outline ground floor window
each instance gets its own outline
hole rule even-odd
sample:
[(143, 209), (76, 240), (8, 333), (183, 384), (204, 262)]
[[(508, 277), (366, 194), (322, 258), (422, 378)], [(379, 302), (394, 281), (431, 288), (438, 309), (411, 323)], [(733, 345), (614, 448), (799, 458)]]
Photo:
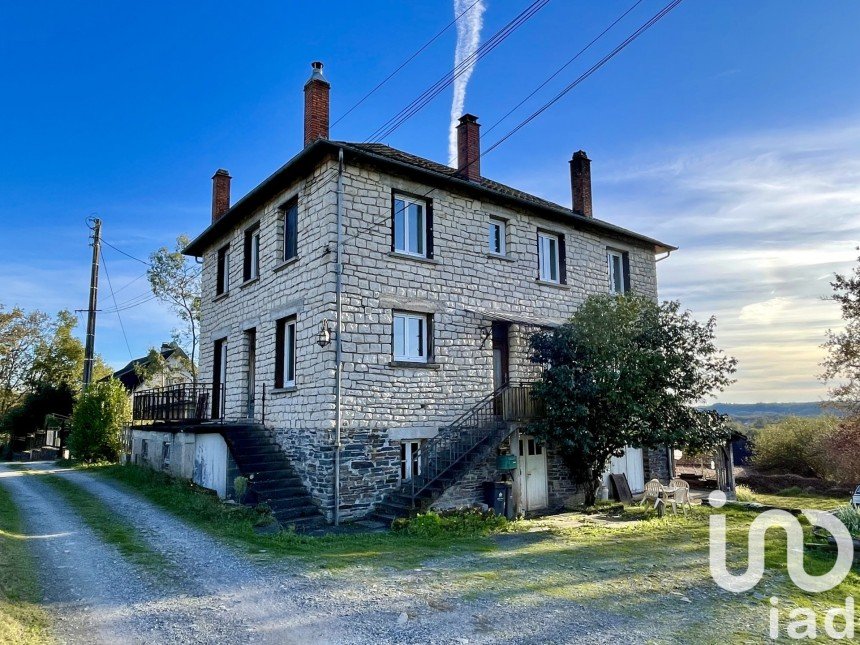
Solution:
[(401, 442), (401, 480), (406, 481), (411, 480), (414, 475), (419, 475), (421, 471), (420, 463), (420, 459), (421, 440), (410, 440)]

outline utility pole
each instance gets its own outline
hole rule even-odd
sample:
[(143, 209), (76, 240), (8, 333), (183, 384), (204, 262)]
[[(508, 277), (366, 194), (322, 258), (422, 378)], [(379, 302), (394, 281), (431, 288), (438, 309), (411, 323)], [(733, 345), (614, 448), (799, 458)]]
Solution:
[(88, 386), (92, 379), (94, 363), (94, 351), (96, 320), (99, 264), (101, 237), (101, 220), (97, 218), (89, 220), (92, 224), (92, 245), (93, 249), (88, 314), (86, 337), (83, 381), (84, 389)]

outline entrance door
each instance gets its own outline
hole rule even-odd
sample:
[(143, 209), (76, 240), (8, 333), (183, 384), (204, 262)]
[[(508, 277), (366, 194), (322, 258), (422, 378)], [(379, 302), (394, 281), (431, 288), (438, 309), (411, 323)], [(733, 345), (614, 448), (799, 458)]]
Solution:
[(215, 420), (224, 416), (226, 399), (225, 395), (226, 389), (227, 357), (227, 342), (225, 338), (214, 342), (212, 402), (212, 415)]
[(518, 448), (519, 454), (517, 471), (522, 509), (526, 512), (546, 508), (548, 504), (547, 475), (547, 462), (545, 449), (533, 436), (519, 434)]
[(611, 487), (609, 481), (609, 474), (625, 474), (632, 493), (640, 493), (644, 491), (644, 471), (643, 452), (641, 448), (626, 447), (625, 454), (621, 457), (612, 457), (609, 468), (605, 479), (607, 487), (611, 492)]
[(255, 404), (256, 382), (255, 374), (256, 368), (256, 329), (251, 329), (246, 331), (247, 348), (246, 385), (246, 402), (247, 417), (253, 420), (255, 412)]
[(509, 382), (509, 323), (495, 322), (492, 325), (493, 372), (494, 390), (498, 390)]

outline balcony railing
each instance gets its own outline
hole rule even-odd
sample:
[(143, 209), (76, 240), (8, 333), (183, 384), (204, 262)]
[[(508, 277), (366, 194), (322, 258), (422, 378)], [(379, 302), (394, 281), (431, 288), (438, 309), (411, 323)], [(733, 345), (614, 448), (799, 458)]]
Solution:
[(190, 383), (183, 383), (135, 393), (133, 399), (133, 420), (138, 421), (152, 421), (171, 422), (219, 420), (223, 418), (224, 404), (224, 388), (222, 384)]

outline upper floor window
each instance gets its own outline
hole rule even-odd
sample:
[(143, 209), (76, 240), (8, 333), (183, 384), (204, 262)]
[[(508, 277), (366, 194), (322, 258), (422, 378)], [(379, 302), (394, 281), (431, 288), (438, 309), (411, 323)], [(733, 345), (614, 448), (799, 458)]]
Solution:
[(393, 316), (393, 360), (398, 361), (425, 363), (429, 361), (429, 345), (428, 341), (430, 320), (426, 314), (395, 312)]
[(488, 225), (488, 231), (489, 253), (500, 255), (506, 255), (506, 224), (504, 220), (490, 218)]
[(295, 387), (296, 371), (296, 320), (294, 316), (278, 320), (276, 324), (276, 339), (275, 356), (276, 360), (275, 383), (275, 388)]
[(217, 250), (217, 264), (216, 287), (216, 295), (220, 295), (229, 292), (229, 277), (230, 267), (229, 244)]
[(283, 255), (282, 259), (285, 261), (295, 258), (297, 254), (298, 211), (298, 200), (293, 200), (282, 208), (283, 216)]
[(607, 254), (609, 282), (610, 293), (617, 294), (623, 294), (630, 290), (629, 263), (629, 257), (627, 253), (608, 249)]
[(392, 221), (392, 250), (398, 252), (421, 257), (432, 257), (432, 229), (430, 208), (428, 201), (394, 193), (392, 203), (393, 212)]
[(260, 259), (260, 228), (258, 224), (246, 230), (244, 241), (244, 266), (243, 279), (246, 281), (252, 280), (259, 277)]
[(565, 261), (564, 240), (562, 235), (549, 233), (538, 232), (538, 244), (539, 280), (549, 282), (562, 284), (566, 282), (565, 275)]

